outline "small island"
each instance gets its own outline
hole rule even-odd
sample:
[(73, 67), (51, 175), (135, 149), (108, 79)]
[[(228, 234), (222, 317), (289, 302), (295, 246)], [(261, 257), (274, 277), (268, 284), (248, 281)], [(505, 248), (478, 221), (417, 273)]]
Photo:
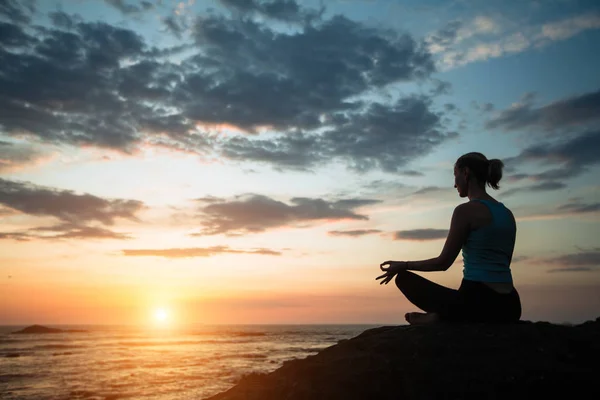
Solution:
[(41, 325), (32, 325), (18, 331), (12, 332), (14, 334), (36, 334), (59, 333), (71, 333), (88, 332), (85, 330), (77, 330), (73, 329), (71, 330), (67, 330), (55, 328), (46, 327)]

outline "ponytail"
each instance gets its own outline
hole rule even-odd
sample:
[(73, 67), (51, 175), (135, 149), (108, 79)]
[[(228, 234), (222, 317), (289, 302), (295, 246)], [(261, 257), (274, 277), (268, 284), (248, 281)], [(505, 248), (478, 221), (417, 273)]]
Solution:
[(458, 159), (455, 165), (458, 168), (463, 168), (468, 167), (480, 183), (485, 187), (486, 184), (494, 189), (499, 189), (499, 182), (502, 177), (502, 170), (504, 166), (503, 162), (498, 159), (493, 159), (489, 160), (481, 153), (474, 152), (465, 154)]

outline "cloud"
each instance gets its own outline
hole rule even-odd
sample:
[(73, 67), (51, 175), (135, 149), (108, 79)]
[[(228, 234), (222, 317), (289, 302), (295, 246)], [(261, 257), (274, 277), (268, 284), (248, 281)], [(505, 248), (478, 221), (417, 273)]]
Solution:
[(510, 196), (516, 193), (531, 192), (535, 192), (554, 191), (566, 188), (567, 186), (565, 183), (553, 181), (546, 181), (548, 182), (543, 182), (535, 185), (531, 185), (523, 187), (511, 189), (502, 192), (502, 196)]
[(539, 36), (540, 39), (547, 39), (553, 41), (564, 40), (574, 36), (586, 30), (600, 28), (600, 13), (593, 13), (591, 14), (586, 14), (577, 16), (559, 21), (543, 24)]
[[(431, 97), (410, 96), (386, 103), (367, 101), (362, 96), (399, 82), (427, 80), (435, 69), (431, 56), (425, 47), (410, 35), (371, 27), (341, 16), (311, 19), (292, 30), (281, 31), (264, 21), (209, 13), (195, 18), (189, 27), (195, 48), (184, 45), (158, 49), (148, 45), (145, 38), (132, 30), (100, 22), (88, 22), (77, 16), (56, 12), (50, 15), (51, 26), (27, 25), (6, 22), (3, 31), (9, 45), (0, 49), (0, 84), (5, 90), (0, 102), (0, 129), (10, 136), (44, 144), (108, 148), (131, 154), (146, 146), (159, 146), (207, 157), (229, 158), (234, 161), (263, 162), (278, 168), (310, 169), (330, 162), (344, 161), (355, 170), (381, 169), (399, 173), (407, 162), (426, 154), (442, 143), (458, 135), (443, 124), (443, 112), (434, 112)], [(292, 1), (229, 1), (229, 7), (243, 8), (281, 19), (311, 13)], [(144, 8), (131, 2), (112, 0), (110, 4), (126, 14)], [(163, 22), (174, 35), (181, 36), (183, 27), (178, 20), (168, 18)], [(216, 127), (231, 127), (237, 134), (224, 136), (215, 131)], [(166, 57), (174, 51), (181, 55), (181, 62), (173, 63)], [(437, 90), (447, 92), (447, 85), (439, 80)], [(270, 133), (267, 137), (255, 138), (266, 131)]]
[(350, 115), (333, 114), (331, 128), (320, 134), (306, 134), (300, 133), (284, 135), (268, 140), (235, 137), (223, 142), (223, 154), (228, 158), (236, 160), (250, 160), (260, 162), (267, 162), (282, 168), (306, 169), (312, 166), (326, 163), (333, 159), (345, 160), (350, 169), (362, 172), (377, 169), (389, 172), (399, 173), (410, 162), (429, 152), (438, 145), (457, 136), (454, 132), (446, 132), (442, 124), (441, 116), (431, 111), (429, 99), (421, 97), (406, 97), (391, 105), (372, 103), (362, 111), (358, 111)]
[(138, 5), (134, 5), (124, 0), (104, 0), (104, 2), (113, 7), (125, 15), (137, 14), (143, 11), (149, 10), (153, 8), (153, 4), (149, 1), (140, 1)]
[(600, 202), (584, 204), (579, 201), (575, 201), (559, 206), (558, 209), (560, 211), (565, 211), (569, 213), (579, 214), (599, 212), (600, 210)]
[(536, 210), (532, 213), (519, 217), (518, 220), (537, 220), (561, 218), (569, 216), (581, 216), (592, 215), (600, 213), (600, 203), (598, 202), (583, 203), (580, 199), (569, 199), (568, 202), (545, 211), (540, 211)]
[(0, 141), (0, 173), (4, 172), (4, 173), (17, 170), (34, 165), (38, 164), (51, 157), (50, 153), (37, 147), (24, 143), (15, 143)]
[(554, 272), (585, 272), (595, 270), (600, 266), (600, 251), (582, 251), (584, 252), (568, 254), (552, 258), (547, 258), (540, 260), (540, 263), (557, 264), (561, 265), (561, 268), (548, 270), (547, 272), (553, 273)]
[(498, 113), (495, 117), (486, 122), (487, 129), (494, 129), (501, 128), (508, 131), (529, 128), (536, 128), (551, 129), (578, 126), (583, 126), (587, 123), (600, 120), (600, 89), (592, 92), (582, 94), (563, 99), (538, 108), (533, 107), (533, 98), (530, 96), (523, 101), (515, 104), (511, 107)]
[(12, 232), (0, 232), (0, 240), (11, 240), (22, 241), (26, 241), (30, 240), (31, 236), (26, 233)]
[(76, 223), (99, 222), (105, 225), (113, 225), (115, 219), (120, 218), (138, 221), (135, 213), (143, 207), (143, 203), (136, 200), (126, 200), (118, 199), (110, 200), (87, 194), (77, 194), (71, 191), (47, 188), (24, 182), (5, 180), (0, 177), (0, 204), (33, 216), (51, 216), (67, 222)]
[(127, 234), (115, 232), (98, 226), (86, 226), (74, 224), (65, 223), (47, 227), (39, 227), (31, 229), (27, 232), (30, 238), (45, 239), (119, 239), (119, 240), (132, 238)]
[(24, 23), (29, 23), (33, 14), (36, 13), (35, 0), (2, 0), (0, 3), (0, 17), (19, 24)]
[(436, 186), (428, 186), (420, 189), (419, 189), (412, 194), (415, 195), (423, 195), (432, 193), (445, 192), (449, 189), (447, 188)]
[(324, 10), (324, 7), (320, 10), (312, 10), (304, 9), (294, 0), (272, 0), (268, 1), (260, 0), (219, 0), (222, 4), (231, 9), (246, 14), (255, 14), (272, 19), (288, 22), (309, 22), (314, 19), (320, 17)]
[(554, 273), (573, 272), (589, 272), (594, 270), (594, 269), (587, 267), (571, 267), (569, 268), (565, 268), (553, 269), (546, 271), (549, 273)]
[[(600, 156), (596, 150), (600, 144), (600, 131), (596, 130), (587, 132), (575, 137), (567, 137), (555, 142), (544, 142), (525, 148), (517, 156), (505, 159), (505, 165), (513, 170), (518, 167), (522, 167), (528, 162), (538, 162), (545, 166), (550, 166), (551, 169), (538, 173), (517, 173), (512, 176), (512, 180), (529, 179), (535, 181), (553, 181), (555, 185), (560, 185), (559, 180), (577, 176), (588, 171), (589, 167), (600, 164)], [(546, 188), (551, 187), (551, 183), (546, 183)], [(544, 184), (540, 188), (544, 190)]]
[[(290, 129), (315, 129), (323, 125), (322, 120), (328, 117), (334, 122), (331, 112), (350, 112), (357, 108), (357, 103), (346, 100), (370, 89), (379, 88), (395, 82), (406, 81), (428, 76), (434, 69), (429, 55), (411, 36), (387, 33), (367, 27), (341, 16), (336, 17), (305, 29), (296, 34), (277, 33), (252, 20), (231, 20), (220, 17), (199, 17), (195, 26), (196, 43), (206, 52), (189, 60), (191, 64), (212, 66), (189, 75), (176, 93), (176, 97), (190, 99), (185, 105), (187, 115), (191, 118), (214, 124), (228, 123), (250, 132), (255, 132), (262, 127), (283, 131)], [(190, 91), (206, 93), (210, 96), (189, 98)]]
[(239, 197), (230, 201), (216, 202), (201, 207), (199, 217), (203, 229), (199, 232), (191, 235), (196, 236), (223, 234), (230, 235), (228, 236), (263, 232), (267, 230), (291, 226), (301, 227), (321, 221), (362, 220), (368, 220), (367, 216), (353, 212), (357, 208), (377, 203), (379, 200), (361, 199), (346, 199), (334, 201), (327, 201), (322, 199), (300, 198), (292, 198), (289, 204), (260, 195), (251, 194)]
[(430, 51), (438, 56), (438, 65), (443, 71), (470, 63), (522, 52), (534, 48), (540, 48), (548, 45), (553, 42), (565, 40), (587, 30), (600, 28), (600, 14), (594, 12), (538, 25), (528, 26), (522, 24), (506, 23), (501, 24), (495, 19), (483, 16), (477, 17), (468, 23), (461, 21), (451, 21), (446, 25), (426, 38)]
[(209, 257), (221, 254), (244, 254), (271, 255), (278, 256), (282, 254), (280, 252), (263, 248), (250, 250), (240, 250), (232, 249), (227, 246), (211, 246), (213, 247), (199, 248), (180, 248), (158, 249), (126, 249), (121, 251), (124, 256), (148, 256), (169, 258), (174, 259), (181, 258), (204, 257)]
[(376, 229), (365, 229), (361, 230), (353, 230), (339, 231), (335, 230), (333, 231), (329, 231), (328, 234), (332, 236), (337, 236), (358, 237), (378, 233), (382, 232), (381, 231)]
[(71, 191), (48, 188), (35, 185), (30, 183), (6, 180), (0, 178), (0, 204), (11, 209), (29, 215), (39, 217), (53, 217), (61, 221), (60, 224), (49, 227), (32, 228), (25, 232), (4, 233), (4, 238), (100, 238), (123, 239), (128, 238), (127, 235), (113, 232), (98, 226), (90, 226), (91, 223), (112, 226), (117, 219), (126, 219), (137, 221), (136, 213), (145, 206), (142, 202), (134, 200), (112, 199), (105, 199), (88, 194), (78, 194)]
[(422, 241), (445, 239), (448, 234), (448, 229), (433, 229), (429, 228), (427, 229), (422, 229), (406, 230), (398, 231), (394, 232), (394, 240)]

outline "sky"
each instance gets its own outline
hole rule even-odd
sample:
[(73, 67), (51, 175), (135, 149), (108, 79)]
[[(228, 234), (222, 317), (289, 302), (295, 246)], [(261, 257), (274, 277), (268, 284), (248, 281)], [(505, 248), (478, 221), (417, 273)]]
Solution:
[[(305, 1), (293, 0), (134, 1), (130, 0), (0, 0), (0, 325), (55, 324), (152, 324), (157, 312), (173, 326), (192, 324), (264, 324), (347, 323), (402, 324), (404, 313), (416, 310), (393, 285), (378, 285), (379, 264), (387, 260), (417, 260), (435, 257), (442, 251), (454, 207), (465, 202), (454, 189), (453, 164), (461, 154), (476, 151), (505, 164), (500, 190), (489, 193), (513, 211), (517, 222), (517, 240), (511, 271), (523, 305), (523, 320), (578, 323), (600, 316), (600, 151), (600, 6), (596, 1), (370, 0)], [(422, 273), (436, 282), (457, 289), (463, 276), (461, 254), (446, 272)]]

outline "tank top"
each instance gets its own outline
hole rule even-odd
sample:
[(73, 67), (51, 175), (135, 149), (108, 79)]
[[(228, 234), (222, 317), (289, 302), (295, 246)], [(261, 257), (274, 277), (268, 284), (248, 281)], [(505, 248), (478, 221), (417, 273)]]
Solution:
[(503, 203), (480, 199), (474, 199), (470, 201), (478, 201), (486, 205), (491, 212), (492, 220), (490, 224), (477, 229), (470, 232), (465, 243), (462, 248), (462, 253), (464, 266), (463, 271), (463, 278), (470, 281), (493, 282), (512, 282), (512, 276), (510, 268), (510, 263), (514, 249), (516, 234), (516, 226), (510, 213)]

